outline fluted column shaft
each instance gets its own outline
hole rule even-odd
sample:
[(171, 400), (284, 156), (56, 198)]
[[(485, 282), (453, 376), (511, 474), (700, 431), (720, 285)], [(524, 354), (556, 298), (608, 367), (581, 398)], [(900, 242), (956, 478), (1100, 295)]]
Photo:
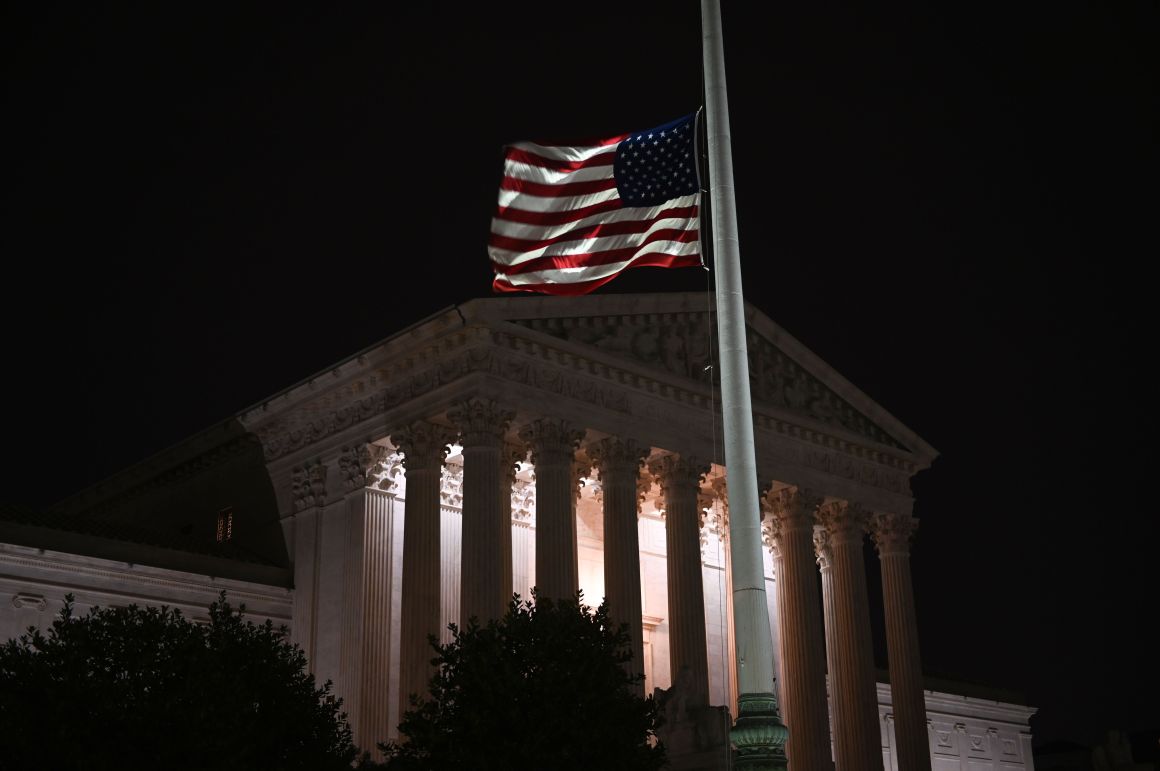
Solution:
[(499, 494), (501, 512), (507, 523), (507, 549), (508, 559), (503, 567), (504, 573), (503, 580), (506, 591), (503, 604), (505, 613), (512, 599), (512, 594), (517, 591), (513, 583), (515, 552), (515, 534), (512, 527), (513, 515), (513, 494), (516, 477), (522, 461), (526, 458), (527, 448), (521, 444), (505, 443), (501, 450), (500, 464), (501, 478)]
[(872, 534), (880, 556), (892, 701), (896, 732), (896, 750), (899, 771), (931, 771), (929, 739), (927, 732), (921, 661), (909, 558), (909, 539), (919, 523), (912, 517), (880, 512), (872, 518)]
[(660, 458), (649, 468), (658, 479), (664, 498), (666, 531), (670, 669), (673, 683), (678, 683), (683, 669), (688, 669), (688, 707), (708, 706), (708, 672), (703, 583), (701, 568), (700, 538), (701, 514), (697, 506), (700, 479), (710, 467), (695, 460), (671, 455)]
[(503, 477), (503, 437), (514, 413), (499, 408), (493, 401), (472, 400), (456, 406), (448, 415), (460, 433), (464, 459), (463, 478), (461, 583), (460, 592), (460, 626), (465, 626), (473, 617), (483, 624), (490, 620), (502, 617), (511, 591), (511, 534), (510, 511), (504, 512), (501, 497)]
[(836, 709), (835, 758), (838, 771), (879, 771), (883, 769), (872, 642), (864, 562), (862, 550), (867, 517), (862, 510), (842, 500), (823, 505), (818, 513), (818, 520), (828, 531), (833, 562), (831, 579), (834, 609), (831, 641), (835, 645), (834, 665), (831, 680)]
[(784, 579), (784, 567), (780, 542), (773, 537), (774, 519), (772, 511), (768, 509), (768, 496), (762, 496), (762, 531), (763, 541), (770, 550), (773, 568), (775, 614), (778, 632), (774, 641), (776, 654), (775, 671), (775, 690), (783, 715), (786, 696), (785, 681), (785, 633), (782, 627), (781, 615), (786, 604), (784, 593), (787, 583)]
[[(643, 639), (639, 541), (638, 532), (638, 486), (639, 470), (649, 450), (631, 440), (625, 441), (610, 437), (590, 447), (588, 452), (599, 472), (603, 497), (605, 598), (614, 622), (628, 624), (632, 660), (626, 665), (630, 674), (634, 676), (643, 674)], [(644, 677), (634, 685), (638, 695), (644, 696)]]
[(829, 725), (825, 680), (825, 647), (817, 584), (813, 538), (814, 514), (821, 502), (821, 497), (800, 488), (788, 488), (769, 494), (772, 510), (772, 536), (780, 554), (778, 585), (780, 635), (783, 659), (782, 715), (789, 732), (786, 751), (791, 771), (812, 771), (832, 767), (829, 742)]
[(833, 633), (835, 611), (834, 610), (832, 575), (832, 555), (829, 544), (829, 535), (825, 528), (816, 523), (813, 532), (813, 538), (817, 562), (821, 577), (823, 606), (824, 630), (828, 679), (828, 693), (832, 696), (829, 700), (830, 710), (830, 749), (833, 754), (833, 738), (837, 733), (840, 720), (837, 703), (832, 697), (833, 679), (836, 666), (834, 658), (836, 654)]
[(579, 586), (577, 568), (577, 539), (574, 509), (572, 462), (582, 434), (563, 421), (539, 419), (521, 429), (520, 436), (530, 448), (535, 469), (536, 487), (536, 586), (538, 598), (574, 599)]
[(428, 645), (427, 635), (439, 635), (441, 623), (440, 590), (440, 493), (442, 464), (448, 451), (449, 434), (444, 428), (425, 422), (419, 422), (391, 435), (392, 442), (403, 454), (406, 484), (406, 499), (404, 511), (404, 528), (400, 646), (400, 716), (410, 708), (410, 694), (425, 695), (432, 670), (430, 663), (432, 652)]

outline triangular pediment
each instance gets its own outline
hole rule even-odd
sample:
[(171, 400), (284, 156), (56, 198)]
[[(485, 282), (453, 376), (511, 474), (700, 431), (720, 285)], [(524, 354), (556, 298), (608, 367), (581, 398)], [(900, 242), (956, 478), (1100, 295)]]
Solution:
[[(695, 310), (696, 304), (705, 309), (705, 296), (674, 295), (604, 296), (610, 312), (602, 313), (596, 298), (551, 298), (559, 302), (551, 306), (537, 305), (536, 310), (549, 309), (543, 316), (536, 313), (508, 316), (509, 322), (598, 352), (602, 356), (663, 371), (667, 376), (694, 381), (707, 387), (716, 384), (715, 352), (717, 343), (714, 315), (707, 310)], [(787, 414), (841, 429), (884, 446), (909, 451), (929, 449), (920, 439), (759, 311), (749, 306), (747, 316), (751, 392), (757, 409), (774, 414)], [(666, 304), (665, 297), (681, 298)], [(577, 313), (567, 314), (570, 306)]]

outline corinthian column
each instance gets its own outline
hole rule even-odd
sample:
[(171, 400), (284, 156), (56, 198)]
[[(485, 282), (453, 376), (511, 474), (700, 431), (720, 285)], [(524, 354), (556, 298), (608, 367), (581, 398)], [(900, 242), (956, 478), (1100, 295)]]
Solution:
[[(603, 491), (605, 596), (613, 621), (628, 624), (632, 659), (627, 666), (632, 676), (643, 674), (643, 640), (639, 545), (638, 538), (638, 502), (637, 487), (640, 468), (650, 449), (632, 441), (609, 437), (589, 447), (588, 454), (598, 470)], [(644, 677), (634, 685), (638, 695), (644, 696)]]
[(576, 524), (574, 510), (573, 458), (583, 433), (562, 421), (539, 419), (521, 429), (519, 436), (529, 445), (535, 470), (536, 486), (536, 577), (538, 598), (574, 599), (578, 589)]
[(813, 537), (814, 514), (822, 500), (820, 496), (801, 488), (788, 488), (770, 493), (768, 497), (772, 508), (771, 535), (780, 555), (777, 574), (781, 649), (783, 657), (782, 714), (789, 733), (786, 751), (791, 771), (832, 768), (825, 677), (825, 648), (817, 585)]
[(786, 697), (785, 686), (785, 665), (784, 632), (781, 627), (780, 615), (785, 604), (784, 589), (786, 583), (783, 579), (784, 567), (780, 545), (780, 540), (774, 538), (774, 518), (769, 499), (769, 494), (759, 496), (761, 507), (761, 524), (762, 542), (770, 551), (773, 567), (775, 622), (777, 626), (777, 633), (773, 640), (776, 654), (775, 661), (775, 688), (779, 705), (783, 705)]
[(502, 617), (511, 591), (511, 537), (510, 504), (506, 512), (502, 506), (503, 457), (503, 436), (515, 413), (500, 408), (492, 401), (472, 400), (454, 407), (448, 417), (460, 432), (464, 462), (462, 517), (462, 547), (460, 603), (460, 624), (463, 628), (472, 617), (484, 625), (489, 620)]
[(885, 611), (890, 681), (896, 732), (896, 747), (899, 771), (931, 771), (929, 740), (927, 733), (921, 662), (911, 574), (909, 563), (909, 541), (919, 522), (913, 517), (880, 512), (871, 519), (871, 532), (880, 556)]
[[(814, 524), (813, 539), (818, 566), (821, 575), (826, 656), (829, 692), (832, 696), (834, 672), (836, 671), (835, 657), (835, 645), (833, 638), (834, 618), (835, 614), (833, 601), (832, 568), (833, 561), (829, 541), (829, 535), (825, 528), (819, 524)], [(837, 733), (840, 720), (837, 703), (830, 698), (830, 718), (831, 752), (833, 747), (833, 737)]]
[(704, 600), (701, 566), (700, 539), (701, 513), (698, 509), (697, 502), (701, 477), (709, 471), (709, 464), (669, 454), (654, 461), (649, 467), (660, 485), (664, 499), (666, 531), (670, 666), (672, 681), (675, 685), (682, 681), (682, 670), (688, 684), (688, 707), (708, 706), (708, 674)]
[(837, 768), (843, 771), (883, 771), (872, 641), (862, 545), (867, 518), (861, 509), (844, 501), (836, 501), (822, 505), (816, 517), (828, 534), (832, 558), (831, 574), (833, 605), (831, 642), (834, 646), (833, 669), (830, 674), (835, 710), (835, 757)]
[(391, 435), (391, 441), (403, 454), (406, 485), (404, 520), (400, 646), (400, 717), (410, 707), (410, 694), (425, 695), (432, 671), (430, 664), (432, 653), (428, 646), (427, 635), (440, 635), (440, 480), (442, 464), (449, 450), (450, 432), (432, 423), (421, 421)]

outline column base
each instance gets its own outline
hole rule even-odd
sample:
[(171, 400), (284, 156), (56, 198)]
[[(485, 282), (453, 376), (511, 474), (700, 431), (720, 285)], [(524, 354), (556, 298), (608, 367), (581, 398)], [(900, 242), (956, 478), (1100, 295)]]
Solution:
[(734, 768), (750, 771), (787, 771), (787, 760), (784, 749), (788, 736), (788, 730), (779, 717), (776, 698), (772, 693), (740, 694), (738, 701), (739, 715), (729, 735), (736, 750)]

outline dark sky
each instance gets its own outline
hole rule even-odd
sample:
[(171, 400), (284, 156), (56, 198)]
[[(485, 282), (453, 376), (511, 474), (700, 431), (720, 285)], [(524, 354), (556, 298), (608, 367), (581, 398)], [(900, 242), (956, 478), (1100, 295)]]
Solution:
[[(926, 671), (1022, 692), (1041, 711), (1032, 723), (1038, 739), (1095, 740), (1107, 726), (1142, 728), (1160, 725), (1156, 655), (1144, 637), (1156, 605), (1155, 451), (1148, 440), (1155, 400), (1149, 263), (1155, 262), (1155, 4), (971, 4), (867, 10), (858, 4), (731, 3), (724, 13), (745, 290), (751, 301), (939, 450), (941, 457), (913, 482), (921, 528), (912, 558)], [(9, 502), (50, 503), (200, 430), (448, 304), (491, 294), (485, 246), (505, 142), (531, 138), (608, 135), (655, 125), (693, 110), (701, 103), (699, 7), (683, 2), (559, 4), (387, 5), (363, 17), (298, 11), (271, 4), (260, 11), (122, 9), (42, 4), (6, 11), (3, 313)], [(601, 291), (704, 290), (703, 272), (644, 270), (628, 273)]]

